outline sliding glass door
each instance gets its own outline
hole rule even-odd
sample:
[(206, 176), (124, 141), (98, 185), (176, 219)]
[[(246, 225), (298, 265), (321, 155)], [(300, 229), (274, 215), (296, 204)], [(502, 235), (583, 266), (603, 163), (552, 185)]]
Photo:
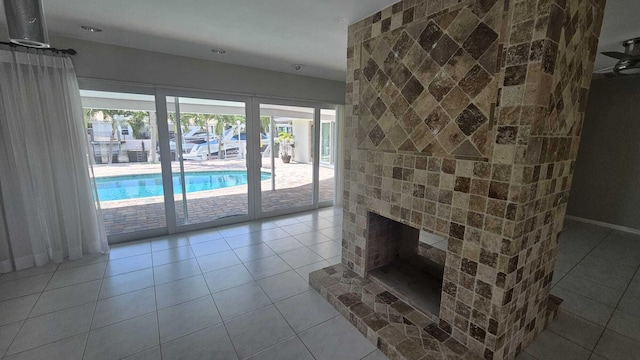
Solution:
[(100, 203), (110, 242), (117, 242), (206, 228), (312, 209), (333, 204), (336, 155), (336, 108), (308, 102), (261, 99), (254, 97), (88, 82), (81, 91), (85, 117), (85, 124), (97, 186), (96, 196)]
[(260, 103), (259, 107), (261, 124), (261, 172), (267, 175), (260, 183), (260, 194), (261, 214), (274, 213), (312, 206), (314, 202), (314, 127), (315, 109), (311, 107), (292, 106)]
[(110, 238), (127, 236), (128, 234), (144, 232), (150, 234), (166, 232), (167, 225), (164, 198), (164, 187), (158, 151), (159, 147), (158, 127), (155, 98), (153, 95), (135, 93), (81, 90), (81, 97), (90, 155), (97, 186), (97, 200), (99, 201), (107, 234)]
[(247, 121), (246, 102), (192, 97), (166, 96), (170, 158), (171, 180), (174, 197), (175, 221), (177, 227), (192, 227), (199, 224), (211, 224), (221, 220), (249, 220), (249, 181), (247, 161)]

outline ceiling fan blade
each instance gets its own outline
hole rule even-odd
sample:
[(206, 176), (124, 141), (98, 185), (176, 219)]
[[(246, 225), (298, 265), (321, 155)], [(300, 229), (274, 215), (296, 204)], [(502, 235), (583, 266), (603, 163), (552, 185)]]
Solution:
[(601, 54), (605, 55), (606, 56), (621, 60), (633, 59), (635, 57), (632, 55), (620, 52), (602, 52)]
[(608, 67), (594, 71), (594, 73), (598, 74), (602, 74), (612, 72), (614, 66), (609, 66), (611, 67)]

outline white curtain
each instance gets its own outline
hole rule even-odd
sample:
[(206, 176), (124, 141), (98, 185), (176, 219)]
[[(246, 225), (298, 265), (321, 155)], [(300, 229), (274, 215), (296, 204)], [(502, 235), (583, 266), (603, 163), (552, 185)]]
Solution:
[[(0, 252), (5, 244), (10, 253), (8, 257), (16, 269), (43, 265), (50, 261), (60, 262), (66, 257), (77, 259), (85, 253), (108, 252), (106, 236), (98, 205), (94, 198), (94, 183), (91, 178), (91, 165), (88, 159), (88, 146), (78, 85), (71, 59), (65, 56), (44, 55), (40, 52), (30, 53), (0, 50), (0, 151), (5, 152), (0, 157), (0, 183), (4, 210), (5, 234), (0, 234)], [(0, 261), (7, 256), (0, 255)]]

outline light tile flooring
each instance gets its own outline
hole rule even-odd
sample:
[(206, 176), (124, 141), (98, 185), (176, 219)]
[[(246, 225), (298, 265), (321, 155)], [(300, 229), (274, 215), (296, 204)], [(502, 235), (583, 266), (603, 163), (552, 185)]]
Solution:
[(640, 275), (638, 271), (640, 264), (640, 235), (635, 235), (588, 224), (567, 220), (560, 238), (560, 250), (551, 292), (564, 300), (561, 306), (559, 315), (550, 326), (516, 359), (521, 360), (553, 360), (557, 359), (568, 360), (623, 360), (640, 359)]
[(0, 359), (230, 359), (374, 359), (382, 354), (308, 285), (308, 272), (340, 262), (341, 209), (328, 208), (309, 213), (198, 232), (113, 246), (110, 256), (91, 255), (74, 262), (55, 264), (0, 276)]
[[(354, 359), (381, 360), (387, 358), (307, 285), (308, 272), (340, 261), (341, 211), (330, 208), (305, 214), (114, 246), (110, 256), (90, 255), (78, 261), (46, 266), (0, 276), (0, 359), (309, 359)], [(559, 318), (517, 359), (521, 360), (586, 359), (640, 359), (640, 237), (590, 225), (568, 221), (563, 234), (553, 292), (564, 299)]]

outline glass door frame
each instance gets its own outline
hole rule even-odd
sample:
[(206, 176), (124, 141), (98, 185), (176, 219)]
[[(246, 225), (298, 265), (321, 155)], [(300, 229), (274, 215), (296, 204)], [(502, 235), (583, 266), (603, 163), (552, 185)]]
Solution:
[(318, 177), (317, 186), (319, 192), (319, 173), (321, 145), (320, 142), (320, 133), (322, 110), (331, 110), (335, 111), (335, 117), (330, 128), (331, 137), (330, 135), (331, 149), (330, 151), (333, 162), (331, 165), (334, 170), (334, 192), (332, 201), (318, 202), (318, 208), (338, 205), (339, 190), (340, 192), (341, 190), (338, 185), (339, 183), (338, 177), (341, 176), (341, 172), (339, 171), (338, 162), (339, 147), (341, 144), (341, 140), (338, 134), (338, 130), (339, 122), (343, 121), (340, 116), (339, 105), (328, 105), (326, 106), (320, 106), (318, 110), (318, 123), (317, 140), (318, 164)]
[[(319, 202), (319, 182), (320, 150), (319, 146), (320, 138), (321, 109), (330, 109), (336, 111), (336, 122), (338, 121), (337, 114), (337, 110), (338, 106), (334, 104), (298, 100), (264, 97), (255, 97), (253, 111), (256, 117), (254, 126), (257, 126), (257, 132), (254, 132), (255, 136), (251, 142), (255, 144), (259, 144), (260, 120), (260, 104), (271, 105), (302, 107), (314, 109), (313, 126), (313, 140), (312, 153), (313, 159), (312, 163), (313, 169), (312, 184), (313, 188), (312, 193), (312, 204), (284, 210), (263, 211), (262, 206), (262, 197), (260, 185), (260, 168), (262, 159), (258, 148), (255, 157), (255, 162), (257, 167), (251, 182), (254, 184), (254, 199), (256, 219), (261, 219), (301, 212), (315, 210), (321, 207), (330, 206), (336, 202), (336, 195), (334, 190), (334, 201)], [(336, 179), (339, 175), (335, 164), (333, 164), (335, 173), (334, 178), (334, 188), (335, 190), (337, 184)], [(334, 145), (336, 150), (338, 145), (337, 138)]]
[[(254, 127), (253, 102), (252, 97), (213, 92), (185, 90), (157, 87), (156, 92), (156, 101), (158, 105), (158, 122), (162, 124), (166, 133), (167, 141), (160, 144), (161, 159), (169, 159), (169, 161), (161, 161), (163, 181), (172, 185), (172, 173), (169, 142), (167, 97), (188, 98), (237, 102), (241, 102), (245, 104), (246, 127), (247, 139), (253, 136)], [(178, 225), (176, 221), (176, 213), (173, 186), (165, 186), (165, 206), (167, 213), (168, 234), (173, 234), (232, 224), (255, 219), (253, 198), (251, 181), (255, 168), (251, 154), (255, 151), (256, 144), (247, 140), (246, 162), (248, 179), (248, 192), (247, 197), (248, 213), (231, 218), (219, 219), (192, 224)]]
[[(333, 148), (334, 148), (333, 144), (335, 139), (334, 134), (335, 123), (330, 121), (321, 121), (320, 126), (320, 142), (321, 140), (320, 147), (321, 147), (320, 152), (320, 162), (326, 164), (332, 165), (334, 162), (334, 152)], [(327, 139), (329, 144), (329, 148), (328, 161), (323, 161), (324, 156), (322, 152), (323, 151), (322, 147), (324, 143), (324, 134), (329, 134)], [(324, 130), (324, 125), (328, 125), (329, 130)]]
[[(312, 210), (338, 204), (338, 178), (341, 174), (338, 165), (341, 140), (337, 135), (333, 145), (336, 156), (334, 163), (334, 201), (318, 202), (319, 185), (320, 143), (320, 109), (336, 110), (336, 133), (344, 120), (339, 116), (338, 105), (329, 103), (258, 96), (250, 94), (236, 94), (196, 89), (187, 89), (146, 84), (132, 83), (78, 77), (79, 89), (87, 90), (148, 95), (155, 96), (160, 162), (164, 191), (164, 201), (166, 222), (164, 227), (108, 236), (108, 242), (112, 244), (156, 237), (249, 221)], [(167, 104), (166, 100), (167, 96), (241, 102), (245, 102), (247, 142), (246, 161), (248, 180), (248, 214), (231, 218), (214, 220), (197, 224), (177, 225), (172, 180)], [(311, 205), (290, 209), (263, 213), (261, 206), (260, 171), (261, 164), (260, 143), (260, 104), (306, 107), (314, 109), (313, 132), (313, 200)]]
[[(156, 96), (156, 88), (153, 86), (149, 86), (137, 84), (128, 84), (112, 82), (101, 80), (88, 79), (78, 78), (79, 88), (83, 90), (100, 91), (118, 93), (125, 93), (147, 95), (155, 96), (156, 117), (158, 134), (158, 141), (160, 145), (166, 140), (168, 145), (168, 127), (160, 119), (162, 115), (160, 111), (161, 107)], [(108, 243), (113, 244), (147, 238), (161, 236), (169, 234), (169, 213), (167, 209), (166, 195), (165, 193), (165, 226), (153, 229), (142, 230), (121, 234), (112, 235), (108, 236)], [(166, 193), (166, 187), (164, 183), (165, 179), (163, 170), (163, 187)], [(163, 155), (161, 150), (161, 168)]]

